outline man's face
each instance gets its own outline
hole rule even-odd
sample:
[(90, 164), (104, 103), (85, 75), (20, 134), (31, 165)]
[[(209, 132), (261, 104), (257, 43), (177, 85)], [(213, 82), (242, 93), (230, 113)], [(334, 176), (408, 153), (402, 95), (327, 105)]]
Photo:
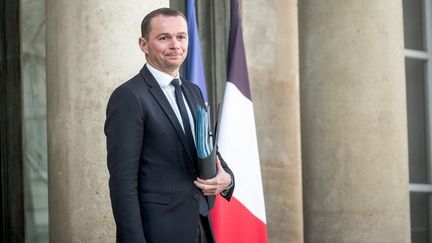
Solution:
[(151, 30), (148, 35), (147, 39), (141, 38), (139, 39), (139, 43), (142, 50), (146, 55), (147, 62), (154, 67), (159, 70), (174, 76), (178, 73), (180, 65), (182, 64), (187, 55), (188, 41), (187, 24), (183, 17), (179, 16), (164, 16), (160, 15), (155, 17), (151, 21)]

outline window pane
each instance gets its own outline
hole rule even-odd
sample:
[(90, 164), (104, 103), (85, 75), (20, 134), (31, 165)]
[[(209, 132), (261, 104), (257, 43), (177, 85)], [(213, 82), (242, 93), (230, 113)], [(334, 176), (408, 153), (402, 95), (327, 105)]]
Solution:
[(403, 0), (404, 36), (405, 44), (405, 48), (410, 49), (425, 50), (424, 38), (423, 27), (423, 21), (424, 17), (423, 10), (424, 8), (422, 4), (423, 0)]
[(406, 58), (406, 80), (407, 102), (408, 124), (408, 136), (409, 160), (410, 182), (413, 183), (428, 183), (428, 172), (427, 158), (426, 121), (425, 74), (425, 62), (420, 60)]
[(25, 206), (26, 242), (32, 243), (37, 242), (41, 243), (48, 242), (48, 186), (47, 163), (46, 92), (45, 44), (45, 0), (21, 0), (21, 53), (23, 108), (23, 138), (24, 146), (23, 150), (24, 158), (24, 170)]
[(430, 235), (429, 225), (430, 226), (429, 220), (430, 194), (422, 193), (410, 193), (411, 229), (411, 241), (417, 243), (429, 243)]

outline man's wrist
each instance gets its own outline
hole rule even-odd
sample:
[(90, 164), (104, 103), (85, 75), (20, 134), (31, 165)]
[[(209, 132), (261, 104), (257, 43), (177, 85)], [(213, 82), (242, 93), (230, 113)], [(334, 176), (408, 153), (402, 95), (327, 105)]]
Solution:
[(231, 180), (230, 185), (224, 189), (221, 193), (222, 196), (227, 196), (227, 195), (232, 187), (233, 187), (233, 181), (231, 176), (230, 174)]

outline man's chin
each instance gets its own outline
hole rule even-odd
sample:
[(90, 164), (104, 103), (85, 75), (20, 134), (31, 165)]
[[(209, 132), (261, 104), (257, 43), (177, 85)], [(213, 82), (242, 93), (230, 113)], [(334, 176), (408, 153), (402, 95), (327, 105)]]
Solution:
[(167, 58), (167, 61), (172, 64), (174, 65), (175, 64), (181, 64), (184, 60), (184, 58), (180, 57), (169, 57), (171, 58)]
[(168, 66), (172, 67), (173, 68), (179, 68), (183, 62), (184, 61), (180, 59), (178, 60), (170, 60), (172, 61), (168, 62)]

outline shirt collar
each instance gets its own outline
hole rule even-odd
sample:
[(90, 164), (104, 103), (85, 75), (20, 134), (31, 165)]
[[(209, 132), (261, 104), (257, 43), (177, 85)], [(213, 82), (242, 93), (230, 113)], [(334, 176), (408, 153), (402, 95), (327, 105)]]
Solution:
[(178, 73), (177, 74), (175, 77), (172, 77), (172, 76), (168, 74), (158, 70), (149, 64), (147, 62), (146, 64), (149, 70), (156, 80), (160, 86), (161, 88), (165, 88), (170, 85), (171, 81), (174, 79), (179, 79), (180, 81), (180, 85), (182, 83)]

